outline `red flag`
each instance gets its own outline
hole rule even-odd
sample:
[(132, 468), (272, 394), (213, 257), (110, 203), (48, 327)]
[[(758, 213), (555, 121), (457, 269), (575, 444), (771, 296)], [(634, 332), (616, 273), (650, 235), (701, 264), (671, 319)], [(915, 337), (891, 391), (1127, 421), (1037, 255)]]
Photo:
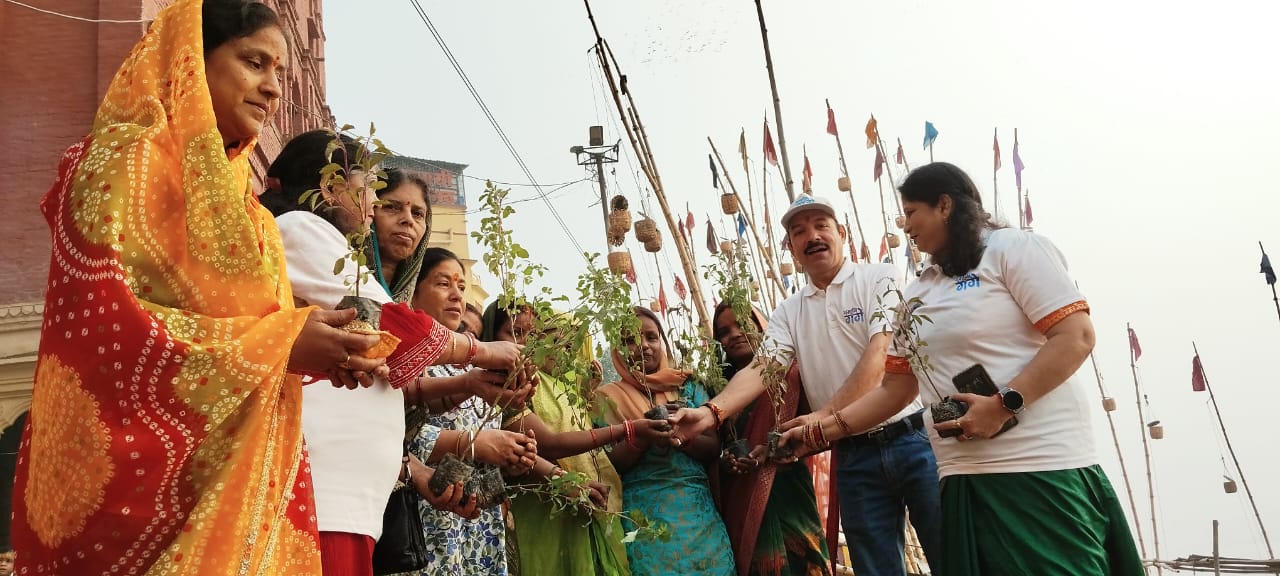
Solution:
[(679, 231), (682, 237), (687, 243), (689, 240), (684, 221), (678, 221), (678, 227)]
[(764, 156), (767, 161), (776, 167), (779, 163), (778, 157), (774, 145), (767, 122), (767, 119), (764, 123)]
[(668, 309), (667, 300), (665, 294), (665, 286), (660, 284), (658, 301), (660, 310), (665, 317)]
[(1026, 225), (1030, 226), (1033, 220), (1032, 209), (1029, 199), (1029, 194), (1025, 196), (1024, 203), (1024, 212)]
[(1130, 327), (1128, 327), (1129, 343), (1130, 343), (1132, 359), (1136, 362), (1142, 356), (1142, 350), (1135, 331)]
[(886, 237), (882, 237), (882, 241), (878, 258), (883, 263), (888, 255), (888, 249)]
[(681, 278), (678, 275), (674, 277), (674, 288), (677, 294), (681, 300), (687, 300), (687, 290)]
[(1206, 391), (1206, 380), (1201, 361), (1197, 353), (1193, 359), (1192, 368), (1192, 390), (1197, 392)]
[(627, 282), (632, 284), (636, 284), (637, 278), (634, 266), (631, 266), (625, 274), (625, 278)]
[(850, 232), (848, 241), (849, 253), (850, 257), (854, 263), (858, 263), (859, 261), (858, 253), (855, 246), (853, 237)]
[(998, 129), (993, 135), (994, 168), (997, 172), (1002, 166), (1000, 149), (998, 141)]
[(689, 234), (692, 234), (696, 222), (692, 213), (689, 209), (687, 204), (687, 214), (685, 224), (686, 229), (688, 230)]
[(828, 106), (827, 115), (827, 133), (834, 136), (838, 136), (838, 132), (834, 113), (833, 109)]
[(897, 150), (895, 156), (895, 163), (906, 165), (905, 153), (900, 139), (898, 139), (898, 145)]
[(804, 156), (804, 164), (802, 182), (802, 188), (805, 193), (812, 194), (812, 178), (813, 176), (809, 160), (807, 156), (807, 150)]
[(874, 173), (874, 178), (877, 182), (879, 180), (882, 174), (883, 170), (883, 166), (885, 163), (885, 159), (881, 153), (879, 148), (877, 148), (875, 160)]
[(872, 116), (869, 120), (865, 128), (865, 133), (867, 140), (866, 144), (867, 149), (875, 147), (879, 138), (876, 119)]

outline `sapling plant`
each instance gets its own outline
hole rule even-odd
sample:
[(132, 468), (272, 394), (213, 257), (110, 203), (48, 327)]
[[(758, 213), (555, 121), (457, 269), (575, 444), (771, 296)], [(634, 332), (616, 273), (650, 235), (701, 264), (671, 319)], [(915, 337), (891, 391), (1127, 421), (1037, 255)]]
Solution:
[[(942, 395), (932, 379), (933, 368), (926, 350), (928, 343), (919, 336), (919, 328), (924, 324), (933, 322), (929, 316), (918, 311), (925, 304), (919, 296), (908, 299), (895, 284), (891, 283), (883, 293), (877, 296), (877, 309), (871, 316), (872, 323), (889, 321), (892, 328), (893, 347), (896, 352), (904, 355), (913, 371), (924, 376), (925, 383), (941, 401), (930, 405), (932, 419), (936, 423), (957, 419), (965, 414), (967, 406), (963, 403)], [(939, 431), (942, 436), (952, 436), (960, 434), (960, 428)], [(892, 297), (892, 302), (885, 302)]]

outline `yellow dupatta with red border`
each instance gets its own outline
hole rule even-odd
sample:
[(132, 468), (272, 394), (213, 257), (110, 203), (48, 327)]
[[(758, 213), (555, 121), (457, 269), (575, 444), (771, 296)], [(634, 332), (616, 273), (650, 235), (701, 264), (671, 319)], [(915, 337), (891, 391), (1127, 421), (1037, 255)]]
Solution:
[(226, 153), (217, 127), (204, 70), (200, 0), (179, 0), (159, 14), (113, 78), (89, 136), (69, 149), (60, 164), (57, 180), (40, 205), (52, 231), (52, 255), (32, 406), (19, 452), (12, 532), (19, 574), (319, 574), (313, 501), (302, 447), (300, 380), (285, 373), (290, 351), (310, 309), (294, 309), (278, 231), (249, 188), (249, 141)]

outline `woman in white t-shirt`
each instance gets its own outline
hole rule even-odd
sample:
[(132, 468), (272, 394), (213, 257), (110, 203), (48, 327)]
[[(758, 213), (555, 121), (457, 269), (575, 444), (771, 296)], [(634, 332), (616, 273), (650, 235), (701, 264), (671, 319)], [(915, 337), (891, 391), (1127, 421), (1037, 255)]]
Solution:
[[(884, 384), (822, 422), (790, 430), (788, 439), (813, 448), (869, 428), (897, 411), (917, 395), (935, 407), (949, 397), (968, 406), (964, 416), (932, 422), (931, 440), (942, 484), (943, 528), (943, 572), (949, 576), (992, 575), (1137, 575), (1145, 573), (1118, 499), (1097, 460), (1089, 418), (1095, 404), (1075, 374), (1093, 347), (1094, 335), (1087, 304), (1068, 275), (1063, 255), (1046, 239), (1029, 232), (1001, 227), (984, 211), (978, 189), (963, 171), (948, 163), (933, 163), (914, 170), (900, 187), (907, 233), (931, 261), (920, 277), (899, 295), (908, 306), (898, 305), (893, 350), (886, 363)], [(983, 370), (990, 376), (986, 392), (973, 375)], [(898, 295), (888, 294), (886, 305), (896, 304)]]

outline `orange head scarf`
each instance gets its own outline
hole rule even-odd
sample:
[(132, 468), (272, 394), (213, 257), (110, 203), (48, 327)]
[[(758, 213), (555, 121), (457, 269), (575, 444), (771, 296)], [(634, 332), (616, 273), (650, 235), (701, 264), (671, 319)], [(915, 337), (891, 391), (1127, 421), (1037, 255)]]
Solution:
[(279, 236), (270, 214), (259, 206), (248, 183), (250, 140), (227, 153), (217, 128), (203, 59), (202, 0), (179, 0), (160, 13), (113, 78), (88, 137), (68, 150), (60, 165), (58, 178), (40, 205), (53, 233), (52, 256), (32, 405), (18, 459), (12, 532), (19, 572), (36, 574), (143, 573), (275, 574), (320, 573), (313, 505), (302, 449), (300, 380), (285, 373), (290, 351), (310, 311), (294, 309)]
[(612, 409), (605, 409), (606, 419), (611, 423), (642, 418), (651, 407), (676, 401), (679, 397), (679, 390), (692, 373), (672, 368), (673, 360), (670, 355), (670, 347), (661, 323), (655, 314), (647, 309), (635, 307), (636, 315), (642, 315), (654, 321), (662, 335), (663, 351), (657, 371), (649, 374), (637, 374), (632, 371), (620, 350), (614, 349), (611, 353), (611, 360), (622, 381), (608, 384), (599, 388), (598, 392), (612, 403)]

